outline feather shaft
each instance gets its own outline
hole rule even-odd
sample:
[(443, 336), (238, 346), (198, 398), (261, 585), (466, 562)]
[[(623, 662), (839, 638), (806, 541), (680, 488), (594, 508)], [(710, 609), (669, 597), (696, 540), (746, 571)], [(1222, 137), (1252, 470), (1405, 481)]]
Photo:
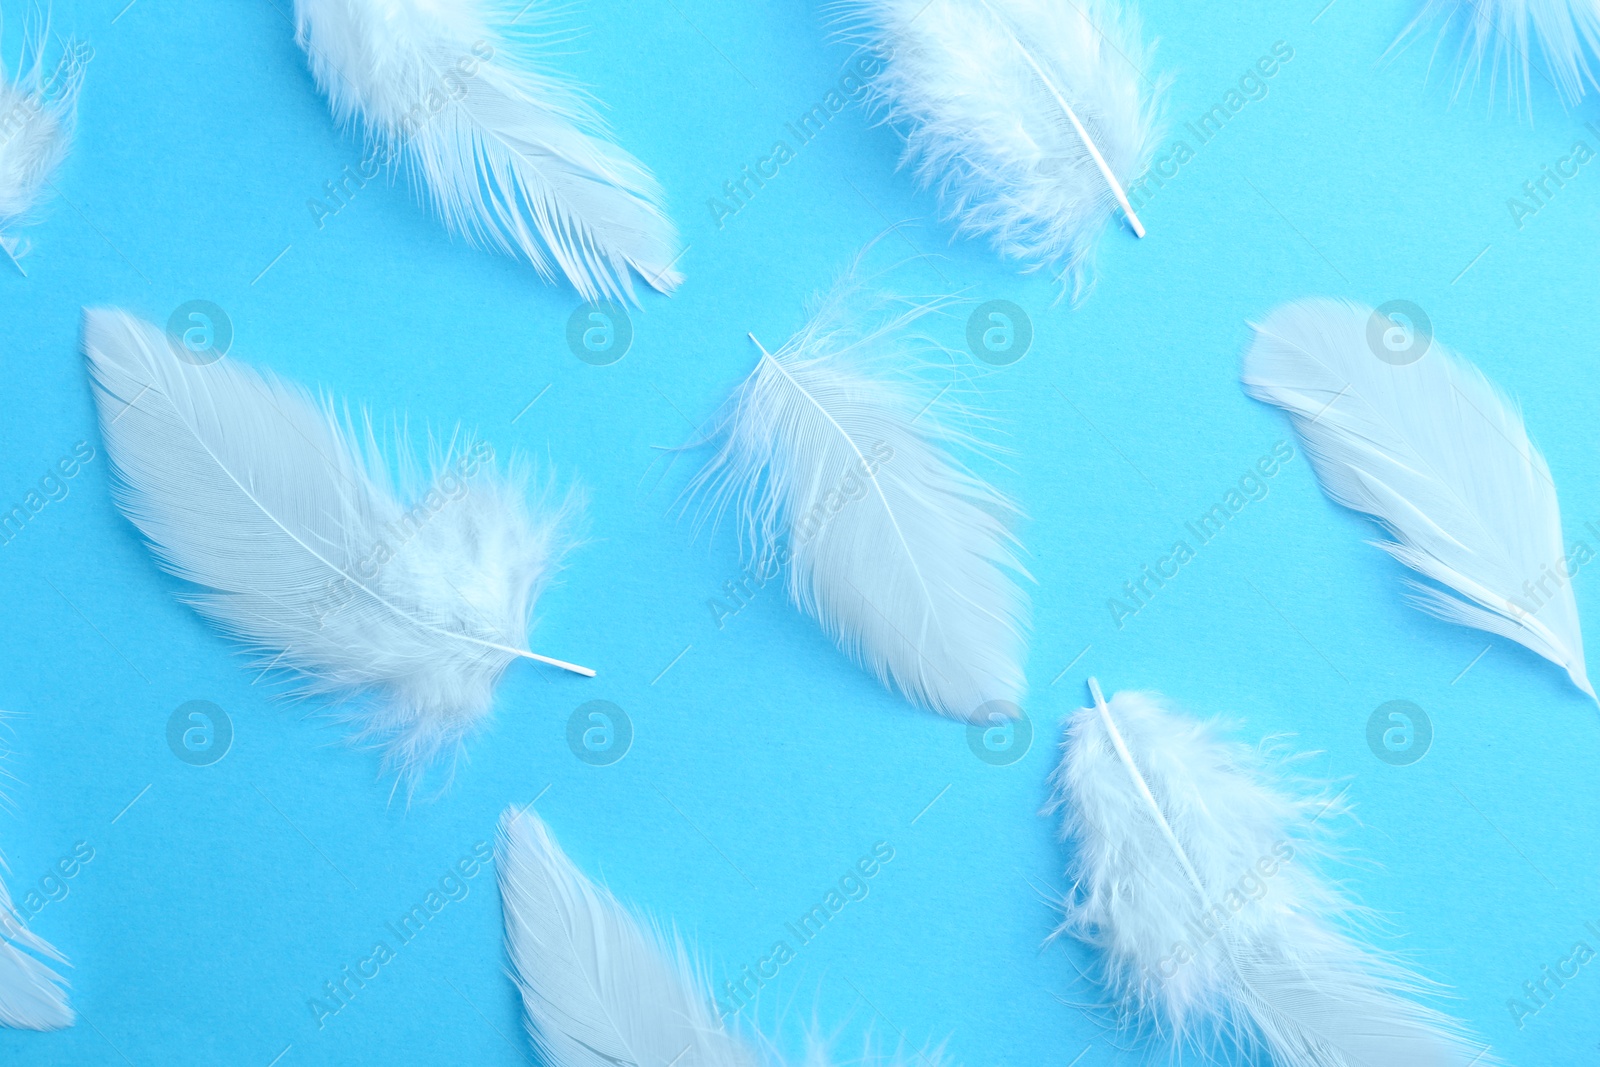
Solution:
[(1125, 214), (1136, 236), (1144, 239), (1146, 231), (1130, 203), (1124, 189), (1087, 130), (1055, 82), (998, 11), (986, 0), (979, 0), (983, 7), (991, 13), (1069, 120)]
[[(747, 334), (760, 350), (764, 362), (784, 378), (792, 388), (795, 394), (816, 411), (838, 435), (864, 469), (871, 465), (857, 440), (819, 400), (751, 334)], [(934, 599), (920, 565), (876, 472), (866, 473), (866, 478), (883, 507), (895, 534), (895, 541), (915, 576), (924, 601), (937, 626), (938, 620)]]
[(1096, 678), (1090, 677), (1088, 683), (1098, 713), (1118, 756), (1155, 822), (1185, 873), (1202, 903), (1206, 896), (1205, 887), (1146, 780), (1139, 770), (1113, 717)]
[(524, 650), (518, 649), (509, 649), (504, 646), (489, 644), (490, 647), (552, 666), (587, 677), (595, 677), (597, 673), (594, 669)]

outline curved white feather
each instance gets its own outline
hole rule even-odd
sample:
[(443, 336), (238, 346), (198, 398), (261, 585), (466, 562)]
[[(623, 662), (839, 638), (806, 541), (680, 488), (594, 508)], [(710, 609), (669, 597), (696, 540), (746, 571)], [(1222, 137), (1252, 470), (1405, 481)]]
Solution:
[(1026, 578), (1009, 525), (1016, 507), (955, 459), (955, 450), (981, 451), (974, 420), (950, 399), (957, 387), (947, 380), (941, 392), (916, 377), (934, 343), (917, 333), (918, 322), (941, 305), (898, 301), (869, 293), (852, 271), (820, 303), (803, 330), (774, 353), (766, 353), (729, 400), (717, 427), (721, 447), (690, 486), (709, 514), (736, 508), (747, 557), (764, 567), (788, 565), (788, 594), (850, 656), (915, 702), (953, 718), (982, 721), (1020, 701), (1027, 687), (1023, 672), (1028, 608), (1017, 578)]
[(297, 672), (307, 693), (375, 695), (350, 717), (363, 737), (383, 743), (386, 763), (414, 779), (440, 751), (456, 746), (489, 711), (494, 686), (504, 669), (525, 650), (530, 612), (560, 558), (561, 529), (573, 507), (545, 491), (531, 514), (525, 502), (526, 476), (498, 477), (488, 444), (468, 441), (436, 459), (428, 481), (409, 466), (403, 438), (399, 493), (368, 425), (364, 440), (328, 406), (319, 406), (299, 387), (226, 358), (202, 365), (151, 325), (117, 310), (87, 310), (83, 334), (106, 448), (117, 475), (116, 499), (165, 569), (205, 590), (186, 598), (204, 615), (259, 656), (262, 666)]
[(526, 259), (548, 280), (557, 267), (586, 300), (634, 298), (631, 269), (661, 292), (671, 292), (683, 278), (673, 267), (680, 253), (659, 185), (643, 165), (608, 139), (596, 111), (572, 85), (542, 63), (521, 61), (513, 51), (533, 52), (531, 33), (551, 16), (552, 0), (515, 4), (495, 0), (295, 0), (298, 39), (337, 119), (347, 124), (359, 117), (387, 161), (403, 156), (447, 225), (479, 246)]
[(907, 138), (903, 164), (911, 168), (921, 186), (937, 191), (944, 217), (962, 235), (987, 239), (1001, 255), (1053, 271), (1081, 297), (1097, 238), (1119, 204), (1140, 237), (1144, 233), (1123, 188), (1146, 167), (1159, 139), (1156, 119), (1162, 87), (1143, 74), (1149, 60), (1132, 6), (1107, 0), (843, 0), (835, 5), (845, 39), (882, 57), (883, 67), (869, 82), (868, 91), (878, 113)]
[(522, 994), (527, 1028), (544, 1061), (552, 1067), (614, 1067), (618, 1064), (651, 1065), (692, 1064), (698, 1067), (752, 1067), (760, 1061), (754, 1050), (722, 1026), (704, 983), (680, 940), (665, 935), (631, 915), (607, 891), (592, 884), (563, 853), (539, 818), (513, 806), (503, 814), (496, 858), (512, 974)]
[(1175, 1060), (1186, 1050), (1233, 1052), (1264, 1049), (1274, 1067), (1479, 1067), (1496, 1061), (1472, 1046), (1455, 1021), (1408, 998), (1433, 988), (1352, 935), (1363, 914), (1315, 870), (1325, 853), (1315, 824), (1343, 807), (1337, 795), (1275, 776), (1258, 751), (1220, 738), (1217, 726), (1180, 715), (1155, 694), (1120, 692), (1107, 704), (1092, 680), (1096, 706), (1080, 710), (1067, 725), (1051, 808), (1063, 812), (1062, 835), (1074, 848), (1068, 874), (1074, 885), (1061, 929), (1098, 951), (1097, 967), (1122, 1027), (1170, 1045)]
[(24, 221), (41, 198), (42, 188), (67, 154), (76, 119), (77, 99), (83, 78), (86, 50), (74, 40), (65, 41), (61, 57), (49, 72), (44, 67), (45, 42), (49, 33), (47, 21), (29, 28), (16, 78), (7, 78), (4, 65), (0, 63), (0, 248), (15, 264), (27, 253), (26, 241), (5, 231)]
[[(5, 864), (0, 859), (0, 1027), (36, 1030), (53, 1030), (72, 1026), (76, 1016), (68, 1005), (64, 979), (50, 966), (49, 961), (67, 962), (58, 951), (27, 929), (24, 917), (14, 906), (4, 882)], [(1, 721), (8, 713), (0, 712)]]
[(1491, 102), (1503, 77), (1507, 96), (1515, 99), (1520, 88), (1524, 105), (1531, 111), (1534, 45), (1542, 53), (1550, 80), (1565, 104), (1574, 104), (1598, 83), (1590, 59), (1600, 48), (1600, 5), (1593, 0), (1425, 0), (1421, 12), (1395, 42), (1395, 48), (1404, 44), (1425, 25), (1440, 24), (1440, 41), (1455, 31), (1459, 33), (1455, 95), (1474, 89), (1487, 66)]
[(1280, 307), (1260, 326), (1243, 362), (1242, 378), (1247, 394), (1288, 411), (1326, 493), (1337, 503), (1377, 518), (1396, 539), (1378, 544), (1407, 566), (1460, 595), (1413, 582), (1415, 604), (1432, 615), (1510, 638), (1565, 669), (1576, 686), (1590, 696), (1577, 609), (1566, 568), (1556, 490), (1544, 458), (1529, 440), (1518, 410), (1475, 367), (1437, 342), (1417, 335), (1412, 343), (1426, 346), (1413, 362), (1393, 363), (1383, 337), (1397, 327), (1368, 308), (1343, 301), (1311, 300)]
[[(511, 973), (522, 997), (526, 1027), (546, 1067), (784, 1067), (785, 1058), (758, 1034), (732, 1031), (719, 1018), (707, 980), (678, 937), (663, 933), (646, 919), (637, 917), (603, 888), (593, 885), (563, 852), (538, 816), (512, 805), (502, 816), (496, 856)], [(868, 1035), (860, 1058), (841, 1062), (832, 1053), (831, 1042), (814, 1029), (809, 1033), (803, 1067), (912, 1067), (942, 1067), (942, 1050), (882, 1053)]]
[(29, 931), (15, 910), (2, 879), (0, 879), (0, 1026), (34, 1030), (54, 1030), (71, 1026), (76, 1018), (68, 1004), (63, 979), (44, 961), (51, 960), (65, 962), (65, 958), (51, 946)]

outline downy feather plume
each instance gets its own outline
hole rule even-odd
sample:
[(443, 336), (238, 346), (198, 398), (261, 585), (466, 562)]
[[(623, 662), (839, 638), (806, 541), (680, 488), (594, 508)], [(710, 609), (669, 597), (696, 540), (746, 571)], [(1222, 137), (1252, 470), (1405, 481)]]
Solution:
[[(757, 1034), (746, 1035), (723, 1024), (703, 968), (693, 960), (680, 938), (633, 914), (603, 888), (592, 884), (563, 852), (539, 817), (512, 805), (502, 818), (495, 859), (503, 905), (510, 973), (519, 987), (530, 1037), (545, 1067), (614, 1067), (620, 1063), (642, 1067), (784, 1067), (784, 1058)], [(832, 1067), (836, 1062), (824, 1038), (812, 1033), (803, 1067)], [(869, 1041), (859, 1062), (864, 1067), (911, 1067), (911, 1056), (877, 1054)], [(943, 1059), (936, 1050), (914, 1055), (920, 1067), (940, 1067)]]
[(856, 273), (860, 263), (818, 302), (804, 328), (774, 353), (764, 350), (753, 373), (733, 392), (712, 432), (719, 449), (688, 489), (711, 519), (735, 509), (745, 558), (754, 571), (770, 578), (786, 565), (788, 595), (851, 657), (916, 703), (957, 719), (986, 721), (996, 712), (1013, 715), (1026, 686), (1022, 665), (1028, 609), (1017, 578), (1026, 578), (1009, 524), (1016, 508), (956, 457), (984, 452), (978, 419), (952, 398), (960, 393), (947, 364), (941, 389), (930, 380), (936, 343), (920, 333), (921, 320), (945, 306), (940, 302), (897, 301), (869, 289)]
[(1455, 1021), (1409, 998), (1436, 988), (1356, 937), (1367, 916), (1316, 869), (1328, 852), (1318, 821), (1342, 811), (1341, 795), (1288, 775), (1288, 756), (1224, 740), (1217, 724), (1197, 721), (1174, 710), (1157, 694), (1122, 692), (1107, 703), (1092, 679), (1093, 705), (1068, 719), (1050, 810), (1063, 812), (1062, 838), (1073, 845), (1068, 877), (1072, 884), (1060, 930), (1095, 950), (1095, 971), (1120, 1030), (1166, 1047), (1174, 1063), (1192, 1049), (1204, 1060), (1269, 1062), (1277, 1067), (1476, 1067), (1496, 1062), (1469, 1042)]
[(1549, 80), (1565, 104), (1575, 104), (1597, 83), (1590, 58), (1600, 47), (1600, 4), (1593, 0), (1425, 0), (1422, 10), (1391, 47), (1391, 53), (1411, 41), (1425, 25), (1440, 25), (1440, 46), (1448, 35), (1459, 34), (1454, 95), (1473, 91), (1488, 66), (1488, 94), (1492, 104), (1502, 83), (1507, 96), (1514, 101), (1521, 95), (1523, 107), (1531, 113), (1535, 44), (1543, 56)]
[(21, 270), (20, 260), (29, 249), (25, 240), (7, 231), (26, 221), (50, 176), (67, 154), (75, 123), (77, 101), (88, 49), (72, 40), (66, 41), (59, 61), (47, 72), (44, 62), (48, 23), (30, 27), (15, 79), (10, 79), (0, 63), (0, 250)]
[(1287, 410), (1327, 495), (1341, 505), (1374, 517), (1394, 539), (1375, 544), (1444, 589), (1407, 579), (1414, 605), (1437, 617), (1514, 640), (1566, 670), (1573, 683), (1590, 697), (1576, 603), (1568, 580), (1557, 496), (1545, 459), (1530, 441), (1517, 408), (1477, 368), (1430, 337), (1425, 326), (1398, 323), (1370, 308), (1343, 301), (1309, 300), (1277, 308), (1259, 327), (1243, 361), (1242, 380), (1248, 395)]
[(295, 385), (227, 358), (207, 363), (151, 325), (115, 309), (85, 312), (84, 341), (106, 450), (115, 469), (117, 502), (166, 570), (202, 588), (184, 599), (258, 658), (259, 666), (293, 673), (302, 693), (365, 697), (348, 716), (361, 740), (381, 744), (389, 768), (414, 781), (439, 753), (454, 749), (488, 713), (495, 685), (505, 668), (520, 656), (592, 675), (590, 670), (527, 652), (528, 616), (558, 563), (573, 498), (559, 499), (546, 487), (529, 508), (526, 471), (500, 477), (489, 444), (468, 440), (436, 454), (427, 477), (415, 469), (405, 437), (397, 434), (398, 480), (376, 442), (370, 421), (359, 435), (349, 418)]
[(553, 0), (512, 3), (505, 0), (295, 0), (298, 40), (337, 120), (348, 127), (359, 118), (380, 162), (402, 160), (448, 227), (476, 245), (529, 261), (547, 280), (559, 269), (586, 300), (634, 298), (631, 269), (659, 291), (671, 292), (683, 279), (673, 268), (679, 252), (676, 232), (664, 209), (662, 192), (647, 168), (610, 141), (594, 106), (538, 53), (535, 37), (552, 17)]
[(842, 37), (878, 63), (866, 89), (874, 111), (906, 137), (903, 161), (921, 186), (936, 191), (943, 216), (960, 235), (988, 240), (1001, 256), (1053, 272), (1076, 299), (1083, 295), (1096, 241), (1119, 205), (1137, 235), (1145, 233), (1125, 190), (1144, 171), (1159, 140), (1156, 120), (1164, 84), (1145, 77), (1149, 60), (1132, 6), (1109, 0), (844, 0), (836, 4)]

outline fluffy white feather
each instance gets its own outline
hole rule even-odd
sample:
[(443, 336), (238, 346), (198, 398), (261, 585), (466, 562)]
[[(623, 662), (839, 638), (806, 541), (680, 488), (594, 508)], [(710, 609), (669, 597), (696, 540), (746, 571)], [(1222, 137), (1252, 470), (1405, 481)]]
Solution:
[(953, 718), (986, 719), (988, 701), (1019, 702), (1026, 688), (1022, 665), (1028, 608), (1017, 578), (1026, 578), (1009, 525), (1015, 507), (957, 459), (957, 452), (982, 452), (976, 421), (951, 398), (960, 392), (946, 365), (942, 389), (928, 380), (933, 342), (919, 333), (919, 322), (942, 305), (894, 300), (871, 291), (852, 269), (817, 305), (805, 327), (774, 354), (764, 350), (755, 371), (733, 392), (714, 432), (720, 447), (690, 487), (709, 516), (736, 510), (747, 562), (766, 573), (788, 566), (787, 589), (796, 606), (816, 618), (841, 649), (915, 702)]
[(659, 291), (671, 292), (683, 279), (673, 268), (679, 255), (676, 232), (664, 209), (661, 190), (645, 166), (607, 139), (603, 123), (584, 95), (553, 69), (534, 44), (557, 6), (549, 0), (513, 3), (506, 0), (295, 0), (298, 39), (338, 121), (348, 125), (358, 118), (385, 161), (403, 160), (447, 225), (479, 246), (526, 259), (548, 280), (558, 268), (586, 300), (633, 298), (632, 269)]
[(166, 569), (204, 590), (187, 598), (201, 613), (257, 655), (262, 666), (295, 672), (305, 693), (367, 696), (349, 716), (362, 738), (383, 744), (386, 764), (414, 780), (438, 753), (456, 746), (489, 711), (494, 685), (511, 661), (523, 656), (586, 673), (594, 672), (526, 652), (529, 615), (558, 562), (572, 499), (557, 500), (547, 487), (529, 510), (526, 474), (498, 475), (490, 446), (469, 440), (436, 457), (427, 480), (407, 461), (411, 451), (401, 436), (398, 487), (368, 425), (364, 434), (297, 386), (228, 359), (201, 365), (154, 327), (118, 310), (88, 310), (83, 333), (105, 445), (117, 476), (116, 499)]
[(1378, 356), (1386, 330), (1400, 329), (1368, 308), (1344, 301), (1310, 300), (1280, 307), (1259, 327), (1243, 362), (1242, 379), (1248, 395), (1287, 410), (1325, 491), (1336, 503), (1377, 518), (1396, 540), (1377, 543), (1401, 562), (1459, 595), (1409, 580), (1415, 605), (1437, 617), (1510, 638), (1565, 669), (1578, 689), (1595, 696), (1586, 674), (1578, 614), (1566, 568), (1556, 490), (1544, 458), (1529, 440), (1519, 412), (1477, 368), (1433, 340), (1415, 362), (1396, 364)]
[(1531, 111), (1534, 45), (1542, 52), (1549, 79), (1565, 103), (1577, 103), (1596, 82), (1590, 59), (1600, 45), (1600, 4), (1594, 0), (1426, 0), (1418, 16), (1397, 39), (1395, 48), (1409, 41), (1425, 25), (1439, 24), (1441, 45), (1448, 35), (1459, 33), (1455, 95), (1474, 89), (1488, 66), (1488, 94), (1492, 102), (1503, 79), (1506, 95), (1514, 100), (1520, 92), (1525, 106)]
[[(632, 914), (606, 890), (591, 883), (563, 852), (538, 816), (512, 806), (503, 814), (496, 855), (511, 972), (522, 996), (527, 1029), (546, 1067), (672, 1067), (783, 1067), (785, 1059), (759, 1035), (729, 1029), (718, 1016), (706, 978), (679, 938)], [(940, 1067), (944, 1060), (937, 1049), (912, 1055), (879, 1053), (869, 1037), (860, 1059), (848, 1062), (866, 1067)], [(827, 1040), (812, 1030), (803, 1067), (830, 1067), (837, 1062)]]
[(1061, 929), (1096, 950), (1098, 976), (1120, 1027), (1169, 1046), (1174, 1062), (1190, 1049), (1228, 1057), (1266, 1052), (1274, 1067), (1478, 1067), (1495, 1062), (1464, 1036), (1455, 1021), (1408, 998), (1433, 988), (1352, 935), (1363, 914), (1316, 870), (1325, 853), (1317, 823), (1343, 808), (1338, 795), (1284, 775), (1283, 759), (1221, 738), (1217, 724), (1200, 722), (1174, 711), (1157, 694), (1120, 692), (1107, 704), (1091, 679), (1095, 706), (1078, 711), (1067, 724), (1051, 810), (1063, 811), (1062, 836), (1074, 847), (1067, 877), (1073, 882)]
[(0, 63), (0, 250), (16, 264), (27, 253), (26, 241), (6, 231), (23, 222), (41, 197), (43, 186), (66, 155), (75, 124), (77, 99), (83, 76), (86, 50), (73, 40), (65, 42), (62, 56), (48, 72), (44, 66), (45, 41), (49, 35), (47, 22), (29, 28), (15, 79), (8, 78)]
[(1145, 232), (1123, 190), (1147, 165), (1158, 140), (1156, 121), (1162, 86), (1144, 75), (1149, 59), (1132, 6), (1112, 0), (844, 0), (836, 5), (845, 39), (880, 56), (883, 65), (867, 88), (878, 113), (907, 138), (903, 161), (921, 185), (937, 192), (943, 215), (961, 235), (987, 239), (1001, 255), (1054, 272), (1077, 297), (1083, 293), (1095, 242), (1119, 204), (1139, 237)]

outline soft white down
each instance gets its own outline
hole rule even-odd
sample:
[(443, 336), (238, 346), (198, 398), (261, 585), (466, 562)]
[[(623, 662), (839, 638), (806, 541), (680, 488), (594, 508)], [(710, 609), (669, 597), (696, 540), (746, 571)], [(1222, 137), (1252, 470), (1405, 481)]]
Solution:
[(896, 300), (875, 291), (853, 271), (817, 301), (804, 328), (774, 353), (764, 351), (753, 373), (733, 392), (714, 431), (719, 448), (691, 486), (707, 516), (734, 510), (748, 567), (770, 578), (785, 569), (788, 594), (847, 654), (916, 703), (957, 719), (986, 722), (995, 714), (1013, 716), (1023, 695), (1028, 605), (1018, 580), (1027, 578), (1010, 525), (1018, 511), (995, 488), (968, 469), (961, 457), (983, 453), (982, 420), (962, 406), (962, 372), (929, 359), (938, 348), (920, 329), (942, 305)]
[(328, 402), (318, 403), (300, 387), (227, 358), (203, 363), (155, 327), (116, 309), (85, 312), (84, 341), (106, 450), (114, 466), (116, 500), (166, 570), (201, 588), (184, 599), (256, 656), (259, 667), (295, 672), (301, 692), (357, 698), (341, 711), (360, 739), (382, 745), (386, 765), (413, 781), (437, 755), (454, 750), (489, 711), (496, 682), (509, 663), (526, 653), (529, 616), (564, 550), (562, 532), (575, 505), (543, 486), (529, 505), (527, 472), (499, 475), (490, 446), (468, 439), (435, 453), (430, 471), (417, 471), (404, 435), (397, 434), (398, 478), (394, 477), (368, 422), (361, 433)]
[(341, 124), (354, 125), (358, 117), (379, 163), (401, 160), (448, 227), (478, 246), (527, 260), (548, 280), (559, 270), (587, 301), (633, 298), (632, 270), (658, 291), (671, 292), (680, 282), (678, 241), (657, 182), (643, 165), (609, 140), (603, 122), (584, 94), (557, 72), (539, 46), (560, 6), (551, 0), (294, 0), (298, 35), (316, 80)]
[(1516, 641), (1566, 670), (1573, 684), (1591, 697), (1595, 695), (1586, 675), (1581, 631), (1567, 563), (1555, 486), (1543, 456), (1529, 439), (1519, 411), (1476, 367), (1412, 324), (1401, 324), (1351, 302), (1319, 299), (1280, 306), (1258, 327), (1243, 360), (1242, 379), (1247, 394), (1287, 410), (1324, 490), (1336, 503), (1372, 516), (1394, 537), (1376, 544), (1438, 586), (1408, 580), (1417, 607), (1448, 621), (1474, 627)]
[(1130, 184), (1146, 170), (1159, 138), (1156, 119), (1163, 82), (1149, 70), (1150, 61), (1132, 5), (1106, 0), (845, 0), (835, 5), (845, 39), (877, 57), (882, 69), (869, 80), (867, 93), (878, 114), (906, 138), (903, 160), (920, 185), (936, 192), (942, 213), (960, 235), (985, 239), (1004, 257), (1053, 272), (1076, 298), (1084, 293), (1096, 243)]
[(1258, 1062), (1287, 1067), (1478, 1067), (1497, 1062), (1463, 1035), (1455, 1021), (1409, 998), (1433, 988), (1355, 936), (1362, 915), (1318, 869), (1327, 857), (1319, 835), (1345, 805), (1327, 785), (1291, 778), (1286, 758), (1224, 739), (1216, 723), (1195, 720), (1172, 709), (1158, 694), (1121, 692), (1106, 703), (1091, 680), (1096, 706), (1079, 710), (1067, 723), (1051, 809), (1062, 812), (1062, 837), (1072, 848), (1067, 874), (1071, 886), (1060, 930), (1095, 950), (1094, 977), (1103, 985), (1115, 1027), (1178, 1062)]

